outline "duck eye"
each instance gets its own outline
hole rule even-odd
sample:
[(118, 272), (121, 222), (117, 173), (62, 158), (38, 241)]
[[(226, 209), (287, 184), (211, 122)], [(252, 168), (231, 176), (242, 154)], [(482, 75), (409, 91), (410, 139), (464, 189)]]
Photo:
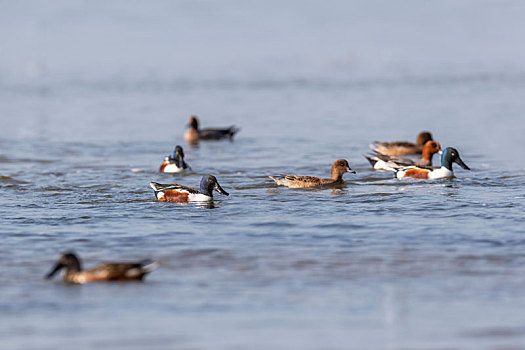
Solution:
[(451, 153), (452, 156), (455, 156), (455, 153)]

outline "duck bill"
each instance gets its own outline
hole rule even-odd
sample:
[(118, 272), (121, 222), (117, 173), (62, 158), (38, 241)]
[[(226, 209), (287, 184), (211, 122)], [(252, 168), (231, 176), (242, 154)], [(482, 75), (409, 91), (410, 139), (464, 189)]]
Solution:
[(351, 173), (356, 174), (356, 173), (353, 169), (349, 168), (348, 168), (347, 172)]
[(53, 277), (63, 266), (61, 263), (57, 263), (53, 269), (44, 277), (47, 279), (49, 279)]
[(229, 193), (227, 192), (216, 182), (214, 188), (216, 191), (224, 195), (229, 196)]
[(463, 169), (468, 170), (472, 170), (461, 160), (462, 159), (458, 156), (455, 160), (456, 163), (460, 165)]

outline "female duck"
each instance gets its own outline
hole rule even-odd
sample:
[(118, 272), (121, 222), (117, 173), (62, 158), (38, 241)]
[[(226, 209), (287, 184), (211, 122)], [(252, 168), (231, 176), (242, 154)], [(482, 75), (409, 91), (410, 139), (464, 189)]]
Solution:
[(191, 171), (191, 167), (185, 162), (184, 157), (184, 153), (182, 147), (178, 144), (171, 155), (165, 158), (159, 169), (159, 172), (172, 173), (178, 173), (186, 170), (187, 169)]
[(427, 131), (423, 131), (418, 135), (415, 143), (405, 141), (389, 142), (377, 142), (377, 141), (370, 145), (373, 150), (384, 155), (390, 155), (394, 156), (399, 155), (406, 155), (421, 154), (424, 146), (426, 142), (433, 139), (431, 133)]
[(417, 162), (411, 159), (385, 155), (378, 153), (373, 156), (364, 156), (370, 163), (375, 170), (392, 170), (400, 167), (413, 165), (431, 167), (432, 165), (432, 159), (433, 155), (441, 150), (440, 144), (436, 141), (427, 141), (423, 148), (422, 155), (422, 159)]
[(215, 190), (220, 193), (227, 196), (230, 195), (219, 184), (216, 178), (210, 174), (202, 177), (200, 185), (200, 190), (176, 184), (169, 185), (152, 182), (150, 184), (155, 193), (157, 200), (169, 202), (185, 203), (191, 201), (208, 201), (213, 199), (212, 191)]
[(401, 179), (407, 177), (422, 179), (432, 179), (450, 178), (455, 177), (452, 168), (452, 163), (454, 162), (460, 165), (463, 169), (470, 170), (470, 169), (462, 160), (459, 155), (459, 152), (454, 148), (448, 146), (442, 154), (441, 167), (436, 169), (419, 167), (417, 166), (401, 167), (394, 170), (396, 178)]
[(157, 267), (157, 263), (149, 261), (130, 263), (116, 262), (104, 263), (87, 270), (82, 270), (81, 263), (78, 257), (72, 251), (61, 255), (58, 261), (52, 270), (46, 276), (47, 279), (52, 278), (55, 273), (62, 269), (62, 274), (64, 282), (81, 284), (89, 282), (112, 281), (133, 281), (142, 280), (145, 274), (149, 273)]
[(229, 128), (215, 128), (199, 129), (199, 123), (196, 116), (192, 116), (189, 118), (188, 129), (184, 135), (184, 140), (190, 143), (195, 143), (201, 140), (218, 140), (227, 138), (231, 140), (235, 134), (240, 130), (234, 126), (230, 126)]
[(349, 166), (348, 162), (344, 159), (339, 159), (334, 162), (331, 168), (331, 178), (325, 178), (310, 176), (282, 175), (279, 177), (268, 176), (273, 180), (279, 185), (286, 186), (290, 188), (298, 188), (319, 186), (336, 184), (342, 182), (342, 177), (344, 173), (348, 172), (356, 174)]

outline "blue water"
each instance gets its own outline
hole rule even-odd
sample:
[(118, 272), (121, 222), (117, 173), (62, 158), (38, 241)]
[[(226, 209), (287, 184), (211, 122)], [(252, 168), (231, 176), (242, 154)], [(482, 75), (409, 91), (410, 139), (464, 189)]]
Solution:
[[(525, 6), (521, 1), (367, 2), (187, 1), (127, 2), (54, 1), (45, 3), (3, 2), (0, 14), (0, 236), (0, 342), (2, 349), (110, 348), (123, 349), (525, 349), (525, 215), (525, 167), (521, 161), (525, 146), (525, 60), (523, 44)], [(472, 172), (455, 167), (456, 179), (432, 181), (397, 181), (390, 172), (374, 172), (362, 156), (374, 140), (413, 140), (420, 130), (430, 130), (443, 147), (456, 147)], [(141, 283), (72, 286), (42, 278), (64, 250), (76, 250), (87, 268), (103, 261), (156, 259), (160, 266)], [(181, 204), (156, 202), (149, 181), (197, 186), (203, 174), (214, 174), (230, 196), (216, 195), (212, 204)], [(328, 176), (332, 161), (345, 157), (357, 174), (344, 174), (345, 183), (332, 189), (290, 189), (277, 186), (266, 176), (287, 173)], [(203, 126), (241, 126), (233, 142), (201, 142), (196, 148), (184, 143), (182, 137), (189, 114), (199, 115)], [(157, 173), (158, 166), (180, 143), (194, 172), (178, 175)]]

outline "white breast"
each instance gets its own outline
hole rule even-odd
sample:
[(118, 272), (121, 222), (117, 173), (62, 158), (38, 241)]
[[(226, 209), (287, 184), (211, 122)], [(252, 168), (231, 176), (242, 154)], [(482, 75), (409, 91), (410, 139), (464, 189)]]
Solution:
[(178, 173), (183, 171), (184, 169), (179, 167), (175, 164), (174, 163), (170, 163), (164, 167), (163, 172), (168, 173)]
[(445, 167), (443, 166), (438, 169), (434, 170), (429, 173), (429, 178), (432, 179), (449, 178), (454, 176), (454, 173)]
[(213, 198), (204, 194), (200, 193), (194, 194), (190, 193), (188, 197), (188, 200), (191, 201), (208, 201), (213, 199)]

